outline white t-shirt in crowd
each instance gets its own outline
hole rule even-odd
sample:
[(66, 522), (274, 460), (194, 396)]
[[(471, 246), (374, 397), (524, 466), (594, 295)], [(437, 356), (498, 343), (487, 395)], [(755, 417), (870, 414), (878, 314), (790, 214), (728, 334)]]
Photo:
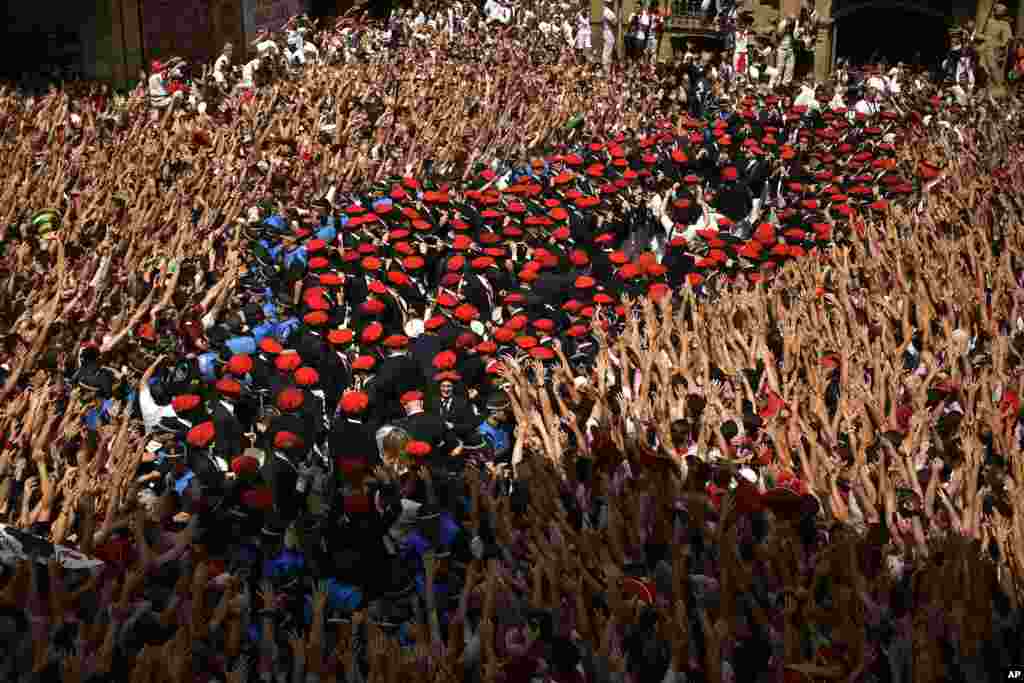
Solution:
[(250, 88), (255, 87), (254, 76), (259, 69), (261, 64), (260, 58), (256, 58), (242, 66), (242, 79), (240, 83), (241, 87)]
[(214, 63), (213, 74), (215, 81), (219, 84), (224, 84), (226, 81), (227, 71), (230, 67), (230, 57), (225, 54), (221, 54)]
[(879, 110), (877, 103), (862, 99), (856, 103), (854, 109), (856, 113), (865, 115), (866, 116), (872, 116), (877, 114)]

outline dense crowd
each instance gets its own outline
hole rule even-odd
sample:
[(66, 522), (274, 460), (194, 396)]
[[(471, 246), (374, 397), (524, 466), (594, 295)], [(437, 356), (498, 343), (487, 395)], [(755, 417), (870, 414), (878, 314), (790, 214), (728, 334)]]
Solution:
[(277, 48), (293, 54), (271, 81), (237, 84), (226, 68), (216, 107), (156, 100), (148, 87), (123, 98), (56, 88), (42, 98), (0, 93), (1, 212), (0, 483), (0, 672), (11, 681), (546, 681), (576, 683), (718, 680), (983, 681), (1001, 673), (1020, 654), (1024, 519), (1015, 495), (1024, 475), (1021, 413), (1024, 306), (1021, 103), (942, 87), (921, 73), (861, 86), (728, 79), (729, 69), (704, 58), (604, 72), (567, 51), (554, 61), (535, 60), (512, 34), (495, 38), (505, 59), (485, 70), (402, 41), (387, 60), (301, 66), (302, 26), (294, 23)]

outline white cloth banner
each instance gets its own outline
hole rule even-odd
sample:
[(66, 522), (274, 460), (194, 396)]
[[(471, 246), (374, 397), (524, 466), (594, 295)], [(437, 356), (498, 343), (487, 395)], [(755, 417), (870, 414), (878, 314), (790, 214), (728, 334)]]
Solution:
[(85, 570), (103, 566), (104, 562), (98, 559), (89, 557), (70, 547), (54, 544), (44, 538), (14, 527), (0, 524), (0, 564), (13, 565), (35, 554), (39, 563), (45, 565), (54, 556), (64, 569)]

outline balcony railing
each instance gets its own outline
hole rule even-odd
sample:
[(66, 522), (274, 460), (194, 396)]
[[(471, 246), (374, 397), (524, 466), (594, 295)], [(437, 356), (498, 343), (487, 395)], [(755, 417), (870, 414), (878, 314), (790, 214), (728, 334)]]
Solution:
[(722, 29), (719, 23), (706, 17), (703, 13), (695, 12), (683, 12), (685, 13), (674, 14), (666, 18), (665, 23), (665, 28), (670, 31), (678, 32), (699, 33), (709, 34), (712, 33), (720, 33)]

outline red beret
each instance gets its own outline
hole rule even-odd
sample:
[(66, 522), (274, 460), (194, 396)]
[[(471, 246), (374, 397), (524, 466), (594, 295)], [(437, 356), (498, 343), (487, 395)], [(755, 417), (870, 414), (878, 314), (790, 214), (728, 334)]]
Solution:
[(587, 276), (581, 276), (576, 279), (574, 285), (577, 289), (588, 289), (593, 287), (596, 285), (596, 281), (593, 277)]
[(308, 263), (309, 270), (314, 271), (323, 270), (329, 267), (330, 263), (327, 258), (321, 256), (317, 256), (310, 259)]
[(230, 466), (231, 471), (237, 476), (248, 476), (258, 473), (260, 468), (260, 464), (258, 460), (251, 456), (242, 455), (235, 458), (231, 461)]
[(414, 441), (409, 442), (406, 446), (406, 454), (415, 458), (423, 458), (429, 455), (433, 449), (428, 443), (421, 441)]
[(458, 304), (458, 300), (452, 295), (447, 292), (442, 292), (437, 298), (437, 303), (443, 307), (448, 308), (454, 307)]
[(302, 366), (302, 360), (298, 353), (293, 351), (289, 351), (287, 352), (283, 352), (275, 359), (275, 365), (278, 370), (286, 372), (292, 372)]
[(566, 332), (567, 336), (574, 338), (577, 338), (585, 335), (588, 331), (587, 327), (583, 325), (573, 325)]
[(528, 318), (524, 315), (519, 314), (512, 317), (505, 325), (508, 328), (515, 331), (520, 331), (528, 324)]
[(386, 294), (388, 291), (386, 286), (381, 282), (377, 280), (374, 280), (369, 283), (368, 287), (369, 291), (375, 294), (382, 295)]
[(434, 356), (432, 363), (435, 368), (439, 370), (446, 370), (454, 368), (457, 362), (457, 355), (452, 351), (443, 351)]
[(369, 371), (373, 369), (376, 363), (374, 356), (364, 355), (359, 355), (352, 363), (353, 370), (362, 371)]
[(311, 326), (318, 326), (326, 322), (326, 312), (322, 319), (311, 314), (325, 312), (330, 309), (330, 304), (322, 295), (309, 298), (305, 303), (311, 310), (310, 314), (304, 317), (304, 321)]
[(581, 250), (574, 250), (570, 255), (570, 259), (573, 265), (578, 266), (584, 266), (588, 264), (590, 260), (587, 254)]
[(361, 260), (361, 265), (364, 270), (373, 271), (379, 270), (382, 264), (380, 259), (374, 256), (369, 256)]
[(258, 348), (263, 352), (274, 355), (279, 354), (283, 351), (283, 347), (278, 341), (271, 337), (264, 337), (259, 341)]
[(403, 349), (407, 347), (409, 340), (405, 335), (392, 334), (384, 339), (383, 344), (385, 347), (393, 349)]
[(215, 428), (212, 421), (206, 421), (190, 429), (186, 438), (186, 442), (191, 446), (195, 448), (204, 448), (210, 445), (213, 441), (215, 437)]
[(529, 354), (533, 358), (541, 360), (550, 360), (555, 357), (555, 353), (549, 347), (538, 346), (530, 349)]
[(433, 316), (426, 321), (424, 325), (425, 329), (430, 330), (435, 330), (439, 329), (444, 326), (447, 321), (443, 316)]
[(640, 267), (633, 263), (626, 263), (618, 271), (619, 276), (625, 279), (631, 279), (640, 275), (641, 273)]
[(388, 281), (397, 286), (404, 286), (410, 283), (409, 277), (404, 273), (397, 271), (389, 271), (387, 274)]
[(142, 339), (148, 341), (154, 341), (156, 338), (156, 332), (154, 326), (150, 323), (143, 323), (138, 328), (136, 334)]
[(537, 346), (538, 342), (536, 338), (531, 336), (518, 336), (515, 341), (518, 347), (522, 349), (527, 350), (531, 349)]
[(348, 329), (343, 328), (330, 331), (327, 338), (328, 338), (329, 343), (339, 346), (349, 344), (353, 340), (354, 336), (353, 332)]
[(176, 413), (184, 413), (195, 409), (201, 404), (202, 400), (198, 395), (192, 394), (182, 394), (184, 395), (175, 396), (172, 400), (172, 407)]
[(555, 326), (554, 322), (549, 319), (544, 318), (536, 320), (532, 323), (534, 328), (543, 332), (549, 333), (553, 331)]
[(649, 297), (653, 300), (659, 300), (670, 293), (670, 288), (664, 283), (655, 283), (650, 286), (648, 293)]
[(363, 343), (368, 344), (377, 343), (383, 334), (383, 326), (378, 322), (373, 322), (366, 326), (362, 332), (360, 338)]
[(476, 352), (483, 355), (487, 355), (495, 353), (497, 351), (497, 347), (495, 343), (491, 341), (483, 341), (476, 346)]
[(317, 310), (306, 314), (303, 318), (305, 324), (315, 327), (323, 325), (328, 321), (329, 317), (323, 310)]
[(434, 380), (439, 383), (447, 381), (456, 382), (461, 380), (461, 375), (454, 371), (446, 371), (438, 373), (434, 376)]
[(342, 274), (333, 272), (319, 274), (319, 284), (326, 286), (340, 286), (344, 284), (345, 280), (344, 276)]
[(474, 270), (484, 270), (495, 265), (495, 260), (489, 256), (481, 256), (472, 260), (471, 265)]
[(477, 336), (472, 332), (464, 332), (457, 337), (456, 342), (456, 348), (461, 349), (473, 348), (477, 342)]
[[(364, 458), (354, 457), (339, 457), (335, 460), (337, 469), (344, 478), (350, 479), (367, 469), (367, 464)], [(369, 504), (364, 511), (369, 512)], [(349, 513), (353, 511), (351, 508), (348, 508)]]
[(362, 391), (350, 391), (345, 392), (340, 402), (341, 411), (349, 415), (362, 413), (368, 406), (369, 402), (368, 395)]
[(360, 305), (360, 309), (364, 312), (373, 315), (378, 315), (382, 313), (386, 310), (386, 305), (381, 300), (374, 298), (369, 298)]
[(267, 487), (260, 487), (245, 490), (241, 495), (241, 501), (244, 506), (257, 511), (265, 511), (272, 508), (274, 501), (273, 492)]
[(301, 391), (293, 387), (288, 387), (280, 392), (277, 397), (276, 402), (277, 408), (283, 412), (292, 412), (297, 410), (302, 407), (304, 401), (304, 397)]
[(763, 244), (770, 244), (776, 242), (776, 235), (774, 225), (770, 223), (760, 223), (754, 234), (754, 239)]
[(609, 305), (613, 303), (614, 299), (609, 295), (603, 292), (596, 294), (593, 298), (593, 303), (600, 305)]
[(499, 343), (508, 343), (514, 339), (516, 335), (516, 331), (507, 327), (501, 327), (494, 331), (494, 339)]
[(296, 382), (299, 386), (311, 386), (317, 384), (320, 378), (318, 373), (314, 368), (308, 367), (302, 367), (295, 371), (294, 377)]
[(240, 397), (242, 388), (240, 384), (236, 380), (229, 378), (222, 378), (216, 382), (215, 387), (219, 393), (225, 396), (236, 398)]
[(275, 448), (286, 450), (301, 447), (303, 444), (302, 439), (297, 435), (288, 431), (280, 431), (275, 434), (273, 444)]
[(479, 311), (473, 306), (469, 304), (463, 304), (454, 309), (454, 315), (460, 320), (464, 322), (469, 322), (479, 318)]
[(464, 257), (460, 255), (456, 255), (448, 260), (446, 268), (449, 272), (458, 271), (464, 267), (465, 261)]
[(243, 376), (249, 373), (253, 367), (252, 359), (247, 354), (236, 354), (229, 359), (226, 368), (228, 373), (238, 376)]
[(424, 267), (425, 263), (424, 259), (417, 255), (412, 255), (403, 259), (402, 263), (404, 268), (411, 271), (414, 271)]
[(423, 399), (423, 394), (419, 391), (414, 390), (403, 393), (400, 398), (400, 401), (403, 405), (424, 400)]

